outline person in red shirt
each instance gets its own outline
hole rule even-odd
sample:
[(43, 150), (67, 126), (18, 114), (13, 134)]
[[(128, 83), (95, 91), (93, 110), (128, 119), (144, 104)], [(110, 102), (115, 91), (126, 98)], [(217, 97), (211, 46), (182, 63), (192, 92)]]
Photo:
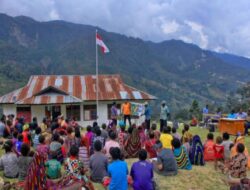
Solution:
[(156, 139), (154, 137), (154, 133), (155, 132), (151, 131), (149, 133), (149, 138), (145, 143), (145, 148), (149, 156), (149, 158), (156, 158), (157, 156), (156, 152), (154, 148), (155, 142), (156, 144)]
[(25, 143), (29, 145), (30, 147), (31, 145), (31, 139), (32, 141), (31, 135), (29, 131), (29, 124), (25, 124), (23, 127), (23, 132), (22, 133), (23, 139), (23, 143)]
[(207, 140), (204, 145), (204, 160), (207, 161), (214, 161), (215, 157), (214, 146), (215, 145), (214, 140), (213, 142), (214, 137), (212, 133), (208, 133), (207, 138)]
[(217, 170), (218, 166), (218, 162), (223, 161), (224, 159), (224, 146), (222, 144), (223, 140), (221, 136), (218, 136), (216, 139), (216, 144), (214, 145), (215, 159), (215, 170)]

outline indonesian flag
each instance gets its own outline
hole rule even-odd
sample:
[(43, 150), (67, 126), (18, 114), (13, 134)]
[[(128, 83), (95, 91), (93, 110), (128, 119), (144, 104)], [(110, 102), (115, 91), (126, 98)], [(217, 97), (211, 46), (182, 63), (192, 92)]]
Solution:
[(96, 34), (96, 44), (100, 46), (103, 53), (109, 53), (109, 49), (108, 48), (104, 43), (100, 35), (98, 34)]

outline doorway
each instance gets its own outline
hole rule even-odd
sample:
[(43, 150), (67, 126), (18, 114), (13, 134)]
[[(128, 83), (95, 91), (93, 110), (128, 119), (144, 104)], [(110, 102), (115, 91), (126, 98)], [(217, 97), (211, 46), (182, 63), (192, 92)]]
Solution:
[(61, 116), (61, 106), (59, 105), (51, 105), (49, 106), (45, 106), (45, 113), (46, 117), (51, 118), (52, 120), (56, 119), (60, 114)]

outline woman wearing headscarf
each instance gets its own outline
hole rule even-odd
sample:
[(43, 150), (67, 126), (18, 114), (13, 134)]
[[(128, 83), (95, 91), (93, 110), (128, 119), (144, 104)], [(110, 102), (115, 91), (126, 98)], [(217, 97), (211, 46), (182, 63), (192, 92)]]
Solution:
[(126, 140), (125, 147), (126, 157), (133, 158), (139, 157), (138, 156), (139, 150), (141, 149), (141, 145), (139, 132), (137, 128), (129, 128), (128, 131), (131, 134), (128, 137), (127, 142)]

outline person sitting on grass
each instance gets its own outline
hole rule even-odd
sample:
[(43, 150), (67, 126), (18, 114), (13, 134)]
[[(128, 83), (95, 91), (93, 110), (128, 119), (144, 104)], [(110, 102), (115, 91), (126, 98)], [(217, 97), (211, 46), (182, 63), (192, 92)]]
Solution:
[(153, 174), (153, 164), (147, 161), (146, 162), (147, 156), (147, 151), (143, 149), (139, 151), (139, 161), (136, 162), (132, 165), (130, 174), (133, 180), (133, 188), (136, 190), (154, 190), (153, 179), (154, 175)]
[(120, 146), (123, 151), (124, 149), (124, 147), (127, 136), (127, 134), (125, 130), (125, 126), (120, 126), (120, 130), (118, 134), (118, 141)]
[(101, 130), (98, 126), (95, 131), (95, 135), (93, 136), (91, 145), (90, 154), (92, 155), (94, 152), (94, 144), (96, 140), (97, 142), (97, 140), (101, 142), (102, 144), (102, 148), (103, 148), (105, 144), (105, 140), (104, 137), (101, 136)]
[(76, 145), (72, 145), (69, 151), (70, 157), (66, 159), (65, 164), (65, 170), (67, 175), (75, 177), (78, 179), (84, 179), (86, 177), (85, 174), (85, 170), (82, 162), (78, 159), (79, 149)]
[(5, 153), (0, 159), (0, 170), (4, 170), (4, 176), (7, 178), (17, 178), (18, 176), (18, 159), (16, 154), (12, 152), (12, 147), (13, 145), (11, 140), (8, 140), (4, 143), (3, 148), (5, 149)]
[(173, 152), (177, 163), (178, 169), (182, 169), (191, 170), (192, 168), (191, 162), (190, 162), (188, 153), (187, 152), (185, 148), (186, 147), (181, 146), (181, 143), (179, 139), (175, 138), (172, 140)]
[(156, 158), (157, 156), (156, 152), (154, 148), (155, 142), (156, 144), (156, 139), (154, 137), (154, 133), (155, 132), (151, 131), (149, 133), (149, 138), (145, 143), (145, 148), (149, 156), (149, 158)]
[(154, 133), (154, 136), (156, 140), (159, 140), (160, 138), (161, 133), (158, 129), (157, 131), (157, 124), (155, 123), (153, 123), (151, 127), (151, 131), (155, 132)]
[(204, 148), (204, 160), (207, 161), (213, 161), (215, 159), (215, 155), (214, 146), (215, 145), (214, 140), (214, 135), (212, 133), (208, 133), (206, 143), (205, 141)]
[(186, 136), (183, 140), (183, 145), (185, 148), (188, 154), (188, 156), (191, 152), (191, 148), (189, 140)]
[(36, 150), (41, 154), (43, 154), (47, 156), (49, 153), (49, 147), (48, 146), (45, 142), (45, 136), (44, 135), (40, 135), (38, 141), (39, 139), (39, 143)]
[(223, 134), (223, 140), (222, 145), (224, 148), (224, 160), (226, 161), (230, 160), (230, 151), (231, 153), (230, 149), (230, 146), (233, 142), (230, 140), (229, 139), (230, 137), (228, 133), (226, 132), (224, 133)]
[(42, 128), (38, 127), (35, 129), (35, 135), (33, 141), (33, 147), (36, 149), (39, 143), (39, 138), (41, 134), (41, 129)]
[(190, 123), (190, 126), (194, 127), (198, 125), (198, 121), (196, 117), (194, 116), (192, 116), (192, 119)]
[(153, 160), (154, 167), (154, 171), (160, 175), (167, 176), (172, 176), (177, 175), (178, 171), (177, 163), (176, 162), (175, 157), (172, 150), (171, 149), (167, 149), (163, 148), (162, 143), (158, 140), (155, 145), (154, 147), (157, 153), (157, 161)]
[(184, 144), (184, 139), (187, 138), (190, 143), (191, 143), (193, 136), (189, 131), (189, 126), (190, 125), (186, 124), (184, 126), (183, 132), (182, 141)]
[(168, 126), (163, 128), (163, 132), (160, 137), (160, 140), (163, 146), (163, 148), (170, 149), (172, 149), (171, 140), (172, 142), (173, 138), (171, 134), (170, 135), (171, 131), (171, 127)]
[(141, 144), (139, 132), (137, 128), (135, 127), (129, 127), (128, 131), (130, 135), (128, 137), (124, 147), (126, 156), (128, 158), (134, 158), (138, 157), (138, 153), (141, 148)]
[(23, 143), (21, 147), (21, 155), (18, 159), (18, 167), (19, 165), (18, 170), (19, 175), (18, 177), (19, 181), (23, 181), (27, 175), (27, 174), (29, 167), (30, 163), (31, 163), (33, 158), (29, 156), (30, 150), (30, 149), (29, 145), (28, 145), (24, 143)]
[(116, 141), (116, 137), (117, 137), (115, 132), (114, 131), (110, 131), (109, 133), (109, 137), (110, 139), (106, 142), (103, 150), (104, 150), (105, 155), (109, 158), (110, 158), (110, 154), (109, 154), (111, 146), (112, 147), (120, 147), (119, 143)]
[(61, 177), (61, 164), (58, 160), (57, 162), (57, 156), (54, 152), (52, 155), (52, 159), (47, 161), (45, 164), (47, 177), (50, 179), (57, 179)]
[(172, 130), (172, 134), (173, 138), (177, 138), (177, 139), (181, 140), (181, 136), (180, 135), (177, 131), (176, 128), (173, 127)]
[(79, 160), (83, 163), (85, 168), (89, 168), (90, 153), (89, 150), (88, 140), (87, 138), (83, 136), (81, 140), (81, 144), (79, 148)]
[(223, 162), (224, 160), (224, 145), (223, 147), (222, 142), (223, 140), (221, 136), (218, 136), (216, 139), (216, 144), (214, 146), (215, 162), (215, 170), (217, 170), (218, 166), (219, 163), (217, 162)]
[(94, 143), (94, 153), (90, 158), (90, 166), (91, 174), (90, 176), (92, 181), (94, 182), (101, 183), (104, 177), (108, 175), (107, 172), (108, 162), (108, 158), (101, 152), (102, 148), (102, 142), (98, 140), (97, 139)]
[[(128, 188), (128, 167), (126, 162), (121, 160), (121, 152), (119, 148), (117, 147), (112, 147), (109, 152), (112, 158), (112, 162), (108, 165), (108, 173), (110, 181), (109, 188), (109, 190), (127, 190)], [(105, 181), (105, 178), (104, 179)]]
[(240, 143), (237, 145), (236, 151), (237, 149), (237, 154), (231, 158), (229, 165), (229, 174), (231, 177), (238, 178), (243, 178), (247, 176), (247, 164), (248, 160), (244, 153), (245, 149), (245, 148), (244, 144)]

